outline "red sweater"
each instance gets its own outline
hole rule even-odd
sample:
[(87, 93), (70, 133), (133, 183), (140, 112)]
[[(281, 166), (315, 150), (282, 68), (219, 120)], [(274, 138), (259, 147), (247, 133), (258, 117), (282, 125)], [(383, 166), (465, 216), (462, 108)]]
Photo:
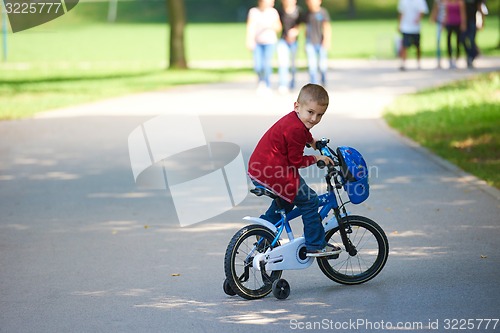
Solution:
[(313, 165), (316, 161), (315, 156), (304, 156), (304, 150), (306, 143), (311, 143), (313, 140), (312, 135), (299, 118), (294, 110), (276, 122), (263, 136), (257, 145), (249, 160), (248, 173), (252, 179), (271, 189), (281, 197), (289, 202), (293, 202), (298, 191), (299, 181), (299, 174), (298, 169)]

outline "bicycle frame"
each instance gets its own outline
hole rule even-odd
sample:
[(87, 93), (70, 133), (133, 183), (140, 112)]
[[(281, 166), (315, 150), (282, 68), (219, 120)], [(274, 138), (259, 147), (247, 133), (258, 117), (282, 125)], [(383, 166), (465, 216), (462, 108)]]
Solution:
[[(284, 230), (286, 231), (289, 240), (291, 241), (295, 239), (294, 235), (289, 222), (294, 219), (301, 216), (301, 215), (297, 207), (285, 215), (284, 211), (280, 211), (282, 216), (280, 220), (274, 224), (277, 231), (276, 236), (271, 246), (274, 247), (280, 238)], [(322, 221), (326, 218), (331, 210), (339, 210), (339, 206), (338, 204), (336, 195), (332, 192), (328, 192), (318, 196), (320, 209), (319, 212)], [(335, 219), (328, 220), (325, 224), (325, 232), (334, 228), (338, 226), (337, 215), (336, 213)]]
[[(340, 146), (335, 152), (327, 146), (329, 139), (314, 142), (323, 156), (328, 156), (332, 160), (318, 159), (317, 164), (319, 168), (328, 168), (325, 177), (327, 188), (326, 193), (317, 196), (318, 202), (318, 210), (325, 232), (325, 240), (343, 248), (342, 253), (316, 259), (321, 270), (327, 277), (336, 282), (349, 285), (364, 283), (377, 275), (386, 263), (388, 252), (388, 243), (386, 235), (377, 223), (365, 217), (347, 214), (346, 203), (359, 204), (368, 198), (369, 192), (367, 169), (366, 163), (360, 153), (352, 147)], [(244, 217), (253, 224), (242, 228), (234, 235), (227, 248), (224, 263), (226, 278), (223, 287), (226, 294), (232, 296), (236, 294), (247, 299), (255, 299), (263, 297), (272, 292), (280, 300), (288, 297), (290, 290), (288, 282), (281, 278), (282, 271), (304, 269), (312, 265), (316, 257), (308, 255), (304, 236), (295, 237), (289, 222), (303, 215), (298, 207), (286, 212), (289, 206), (284, 203), (278, 194), (255, 181), (256, 188), (249, 191), (259, 197), (265, 195), (277, 201), (271, 206), (277, 208), (276, 212), (280, 218), (275, 224), (259, 217)], [(343, 188), (349, 199), (345, 201), (339, 190)], [(283, 232), (287, 232), (288, 240), (282, 240)]]
[[(307, 257), (300, 251), (305, 250), (305, 240), (303, 236), (299, 238), (295, 238), (289, 222), (301, 215), (298, 208), (294, 208), (287, 215), (284, 209), (277, 210), (281, 215), (281, 219), (274, 224), (263, 219), (259, 218), (246, 217), (245, 219), (258, 223), (267, 227), (275, 233), (275, 237), (270, 245), (270, 249), (266, 253), (255, 256), (253, 266), (260, 270), (264, 270), (260, 263), (265, 258), (267, 263), (265, 269), (266, 270), (302, 269), (308, 267), (313, 262), (312, 257)], [(352, 232), (350, 225), (344, 221), (343, 217), (348, 216), (343, 202), (340, 207), (338, 201), (335, 191), (344, 185), (336, 178), (339, 173), (338, 166), (338, 162), (328, 166), (328, 171), (325, 177), (327, 188), (327, 192), (318, 196), (319, 204), (319, 212), (322, 222), (326, 218), (332, 209), (334, 213), (333, 217), (324, 223), (325, 233), (335, 228), (339, 227), (339, 232), (346, 251), (352, 256), (357, 254), (356, 248), (347, 236), (347, 234)], [(322, 141), (322, 145), (319, 147), (322, 155), (328, 156), (334, 160), (336, 155), (327, 145), (328, 141)], [(289, 240), (287, 244), (276, 247), (285, 229)], [(284, 258), (292, 256), (291, 255), (295, 256), (297, 260), (292, 262), (284, 262)], [(256, 247), (261, 246), (262, 239), (257, 242)], [(332, 177), (336, 185), (332, 185)]]

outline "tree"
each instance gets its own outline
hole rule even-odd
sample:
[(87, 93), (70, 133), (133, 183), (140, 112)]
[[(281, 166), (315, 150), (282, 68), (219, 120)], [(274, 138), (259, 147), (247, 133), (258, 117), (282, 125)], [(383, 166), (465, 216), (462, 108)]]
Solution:
[(185, 7), (184, 0), (167, 0), (167, 12), (170, 25), (169, 56), (169, 64), (170, 68), (183, 69), (187, 69), (187, 63), (185, 53), (184, 33), (186, 22)]

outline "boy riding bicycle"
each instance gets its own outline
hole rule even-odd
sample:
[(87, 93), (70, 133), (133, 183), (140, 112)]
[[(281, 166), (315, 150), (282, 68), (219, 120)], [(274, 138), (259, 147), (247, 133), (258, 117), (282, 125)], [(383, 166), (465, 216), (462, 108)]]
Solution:
[[(298, 169), (307, 167), (321, 160), (328, 164), (333, 162), (329, 157), (321, 155), (304, 155), (304, 149), (308, 144), (316, 150), (316, 141), (309, 132), (311, 128), (320, 122), (329, 104), (329, 97), (327, 92), (322, 86), (315, 84), (307, 84), (300, 90), (297, 100), (294, 104), (294, 110), (277, 121), (263, 136), (257, 145), (249, 160), (248, 173), (254, 183), (270, 189), (281, 198), (282, 205), (287, 213), (297, 206), (302, 215), (307, 256), (318, 257), (335, 255), (341, 252), (341, 248), (325, 243), (325, 233), (318, 210), (319, 204), (317, 194), (308, 186), (300, 175)], [(274, 223), (278, 221), (281, 217), (278, 212), (278, 203), (274, 200), (262, 218)]]

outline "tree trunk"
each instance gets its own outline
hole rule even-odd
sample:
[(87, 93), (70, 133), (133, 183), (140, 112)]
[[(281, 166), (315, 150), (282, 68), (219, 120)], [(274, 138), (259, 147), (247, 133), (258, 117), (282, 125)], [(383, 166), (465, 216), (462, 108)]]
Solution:
[(167, 0), (167, 5), (168, 17), (170, 25), (169, 58), (169, 67), (179, 69), (187, 69), (187, 63), (185, 55), (184, 34), (186, 20), (184, 0)]

